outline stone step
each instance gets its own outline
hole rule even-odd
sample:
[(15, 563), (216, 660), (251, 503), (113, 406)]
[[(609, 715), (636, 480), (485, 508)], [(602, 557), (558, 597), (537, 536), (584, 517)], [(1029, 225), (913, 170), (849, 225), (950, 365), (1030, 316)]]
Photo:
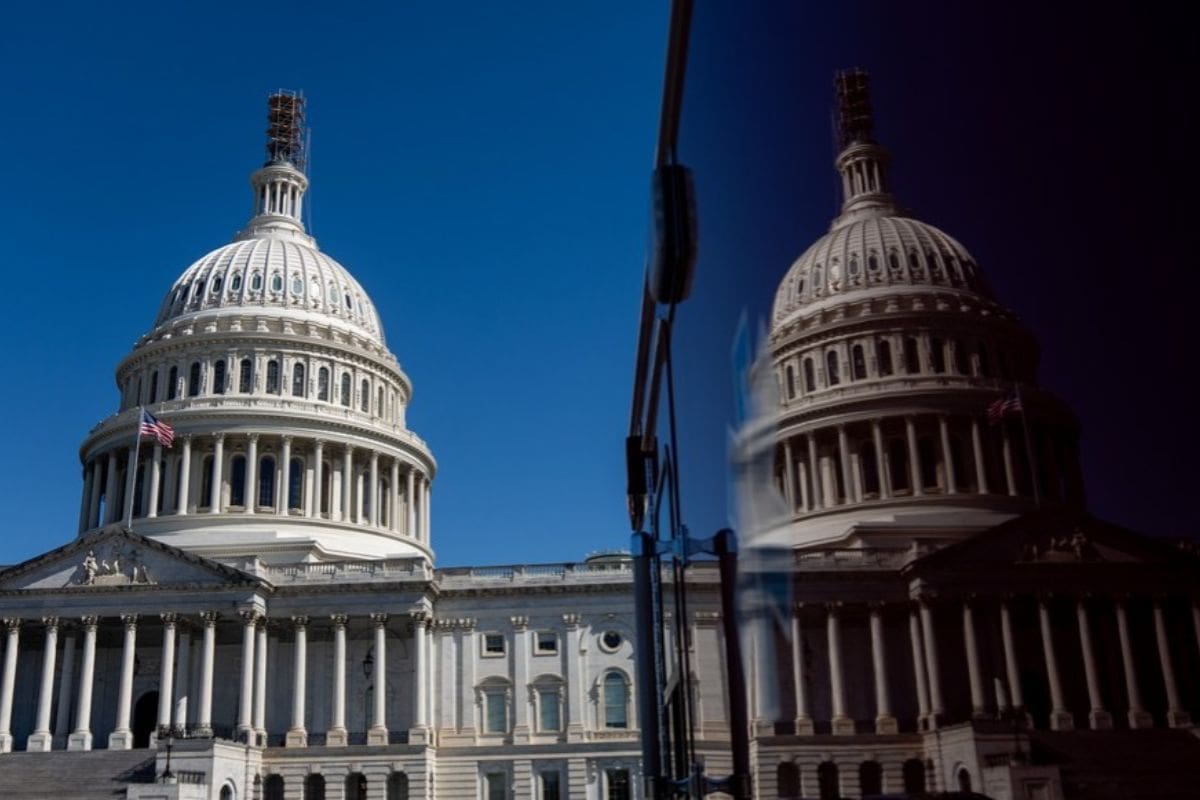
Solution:
[(57, 751), (46, 753), (16, 752), (0, 755), (0, 798), (7, 800), (46, 800), (114, 800), (124, 797), (127, 784), (153, 781), (155, 772), (155, 751), (146, 749), (129, 750)]

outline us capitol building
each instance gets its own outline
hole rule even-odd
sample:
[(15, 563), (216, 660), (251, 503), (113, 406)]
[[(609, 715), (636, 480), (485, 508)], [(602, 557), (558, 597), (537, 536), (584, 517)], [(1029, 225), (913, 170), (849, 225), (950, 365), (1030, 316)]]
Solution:
[[(303, 99), (286, 93), (272, 95), (269, 161), (251, 176), (253, 216), (234, 241), (197, 260), (168, 289), (153, 325), (116, 368), (119, 408), (83, 439), (78, 536), (68, 544), (0, 572), (0, 796), (207, 799), (625, 800), (642, 796), (633, 663), (632, 571), (624, 556), (597, 556), (582, 563), (435, 569), (432, 541), (432, 488), (437, 465), (428, 445), (405, 425), (413, 387), (386, 343), (376, 307), (347, 270), (319, 249), (301, 222), (307, 179), (295, 137)], [(874, 140), (861, 76), (842, 76), (842, 213), (783, 277), (774, 305), (769, 347), (780, 390), (775, 478), (787, 512), (763, 540), (788, 552), (793, 597), (749, 689), (758, 798), (834, 797), (969, 788), (996, 798), (1187, 797), (1200, 781), (1200, 748), (1191, 719), (1200, 711), (1200, 562), (1194, 552), (1104, 523), (1085, 513), (1077, 425), (1069, 407), (1036, 384), (1037, 343), (994, 297), (969, 251), (945, 233), (908, 215), (890, 194), (887, 154)], [(708, 772), (728, 770), (728, 731), (715, 567), (693, 567), (694, 595), (686, 624), (696, 672), (688, 676)], [(174, 446), (134, 440), (143, 405), (175, 428)], [(989, 424), (988, 405), (1013, 385), (1022, 409)]]

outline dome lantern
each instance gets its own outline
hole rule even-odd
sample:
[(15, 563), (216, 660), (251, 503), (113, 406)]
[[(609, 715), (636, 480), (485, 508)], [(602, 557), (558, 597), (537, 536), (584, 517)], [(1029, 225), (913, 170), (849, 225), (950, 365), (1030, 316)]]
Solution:
[(874, 140), (868, 74), (860, 68), (840, 71), (835, 77), (835, 88), (838, 98), (837, 132), (840, 151), (836, 164), (842, 179), (844, 200), (841, 215), (834, 221), (833, 228), (876, 214), (895, 214), (898, 209), (889, 189), (888, 169), (890, 158), (886, 150)]
[(253, 238), (263, 233), (288, 234), (310, 241), (302, 221), (303, 197), (309, 183), (304, 171), (306, 151), (305, 100), (302, 93), (280, 90), (271, 94), (268, 99), (267, 160), (262, 168), (255, 172), (250, 179), (254, 194), (253, 217), (237, 239)]

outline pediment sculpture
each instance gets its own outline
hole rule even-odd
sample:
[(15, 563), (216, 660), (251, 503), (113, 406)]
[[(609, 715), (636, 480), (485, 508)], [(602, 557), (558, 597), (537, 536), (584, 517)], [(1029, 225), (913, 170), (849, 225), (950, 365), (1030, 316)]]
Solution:
[(1081, 528), (1077, 526), (1071, 533), (1042, 535), (1029, 538), (1023, 543), (1020, 562), (1054, 562), (1081, 563), (1101, 560), (1100, 555)]
[(108, 548), (102, 548), (99, 556), (95, 549), (89, 549), (79, 566), (72, 583), (76, 585), (91, 586), (106, 586), (157, 583), (151, 577), (146, 566), (140, 558), (136, 549), (111, 544)]

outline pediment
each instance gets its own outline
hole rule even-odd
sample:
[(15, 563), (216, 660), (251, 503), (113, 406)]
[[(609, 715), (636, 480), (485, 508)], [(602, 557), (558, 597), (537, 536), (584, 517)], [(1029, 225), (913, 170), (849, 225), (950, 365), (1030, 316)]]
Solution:
[(0, 572), (0, 591), (49, 590), (87, 590), (109, 587), (169, 586), (210, 586), (258, 584), (258, 579), (243, 572), (134, 533), (121, 526), (111, 526)]
[(908, 567), (913, 572), (948, 569), (959, 570), (984, 570), (1010, 567), (1053, 570), (1058, 567), (1097, 565), (1158, 566), (1200, 570), (1200, 557), (1194, 549), (1182, 548), (1172, 543), (1147, 537), (1080, 512), (1053, 510), (1032, 512), (1011, 520), (971, 538), (918, 559)]

